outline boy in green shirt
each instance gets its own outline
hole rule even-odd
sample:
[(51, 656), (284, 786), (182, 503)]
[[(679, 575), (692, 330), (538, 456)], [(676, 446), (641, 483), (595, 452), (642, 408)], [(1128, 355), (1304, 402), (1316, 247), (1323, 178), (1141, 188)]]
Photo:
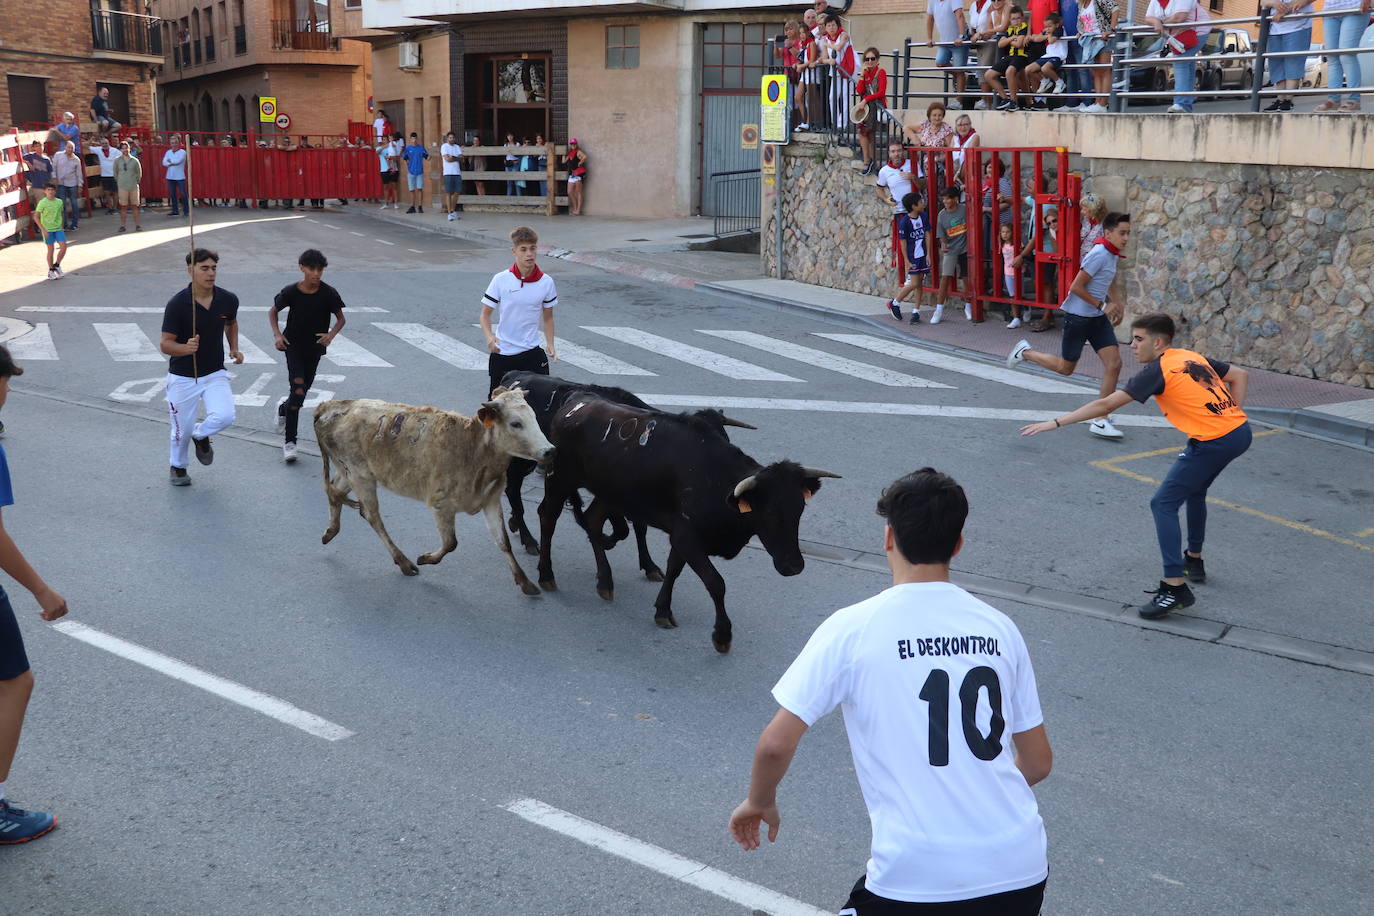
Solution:
[[(48, 279), (57, 279), (63, 276), (61, 261), (67, 251), (67, 241), (63, 230), (64, 210), (64, 203), (57, 198), (57, 184), (51, 181), (44, 189), (44, 198), (36, 203), (39, 224), (43, 230), (47, 251)], [(54, 259), (54, 247), (59, 246)]]

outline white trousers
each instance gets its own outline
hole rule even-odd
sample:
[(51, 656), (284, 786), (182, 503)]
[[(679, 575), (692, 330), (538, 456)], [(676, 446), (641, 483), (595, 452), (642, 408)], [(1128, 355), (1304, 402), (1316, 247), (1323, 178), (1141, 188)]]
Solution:
[[(170, 452), (169, 465), (186, 469), (191, 438), (205, 438), (215, 435), (231, 425), (235, 418), (235, 406), (227, 370), (222, 369), (198, 379), (171, 374), (167, 376), (166, 388), (170, 422)], [(196, 423), (197, 406), (200, 402), (204, 403), (206, 417)]]

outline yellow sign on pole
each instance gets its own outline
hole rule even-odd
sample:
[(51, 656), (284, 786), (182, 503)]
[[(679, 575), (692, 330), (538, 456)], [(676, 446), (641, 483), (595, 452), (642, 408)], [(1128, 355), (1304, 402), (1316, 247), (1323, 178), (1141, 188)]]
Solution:
[(278, 112), (276, 97), (260, 97), (260, 123), (275, 123)]
[(762, 175), (771, 176), (775, 174), (777, 165), (776, 145), (772, 144), (765, 144), (762, 149), (761, 166)]
[(788, 79), (785, 74), (772, 74), (761, 77), (761, 139), (766, 143), (789, 143), (790, 120), (789, 115), (790, 107)]

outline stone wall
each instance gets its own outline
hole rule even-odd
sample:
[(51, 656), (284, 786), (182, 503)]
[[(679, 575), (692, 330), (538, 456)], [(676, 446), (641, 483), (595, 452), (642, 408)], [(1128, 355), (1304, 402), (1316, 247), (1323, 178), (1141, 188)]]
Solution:
[[(1170, 313), (1185, 330), (1181, 343), (1241, 364), (1374, 389), (1374, 170), (1103, 159), (1076, 159), (1088, 188), (1133, 216), (1134, 235), (1123, 273), (1127, 291), (1129, 317), (1157, 309)], [(783, 150), (779, 165), (783, 202), (784, 278), (878, 296), (890, 294), (895, 277), (888, 264), (887, 211), (849, 153), (803, 137)], [(761, 252), (765, 273), (776, 277), (771, 195), (765, 195)]]

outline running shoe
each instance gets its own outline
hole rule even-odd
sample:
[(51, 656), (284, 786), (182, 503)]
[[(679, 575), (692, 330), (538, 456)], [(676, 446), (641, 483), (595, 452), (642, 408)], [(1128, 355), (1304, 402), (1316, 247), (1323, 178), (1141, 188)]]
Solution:
[(913, 308), (909, 322), (910, 325), (914, 325), (919, 324), (920, 320), (919, 308)]
[(57, 274), (55, 269), (51, 268), (47, 271), (47, 279), (52, 280), (57, 279)]
[(447, 221), (454, 221), (456, 218), (456, 212), (450, 211), (447, 215)]
[(65, 273), (59, 262), (59, 264), (54, 265), (54, 270), (58, 278), (61, 278), (65, 276)]
[(1025, 360), (1024, 353), (1032, 347), (1027, 339), (1021, 339), (1016, 343), (1007, 357), (1006, 364), (1008, 368), (1014, 368), (1019, 363)]
[(967, 321), (973, 321), (973, 315), (970, 303), (965, 303), (964, 307), (964, 311), (965, 317)]
[(1187, 109), (1178, 104), (1171, 104), (1165, 113), (1187, 113)]
[(935, 308), (930, 321), (930, 325), (938, 324), (942, 321), (944, 309), (944, 304), (938, 304)]
[(1156, 619), (1161, 618), (1175, 611), (1191, 607), (1195, 602), (1195, 597), (1187, 584), (1170, 585), (1161, 580), (1156, 590), (1146, 590), (1146, 593), (1154, 596), (1150, 601), (1138, 608), (1138, 615), (1145, 619)]
[(1084, 113), (1105, 113), (1109, 110), (1104, 106), (1098, 103), (1093, 103), (1081, 109)]
[(283, 458), (286, 463), (294, 463), (297, 458), (297, 442), (285, 442), (283, 446)]
[(169, 473), (169, 481), (172, 486), (189, 486), (192, 482), (186, 469), (172, 466)]
[(285, 424), (284, 403), (279, 407), (274, 419), (274, 432), (283, 432)]
[(1194, 557), (1185, 552), (1184, 557), (1184, 574), (1191, 582), (1201, 584), (1206, 582), (1206, 575), (1204, 563), (1202, 557)]
[(424, 213), (423, 206), (420, 206), (416, 208), (418, 213)]
[(1013, 317), (1011, 321), (1006, 326), (1007, 329), (1016, 329), (1021, 327), (1022, 321), (1020, 317)]
[(126, 227), (124, 226), (120, 226), (117, 231), (119, 233), (123, 233), (127, 231)]
[(986, 100), (981, 100), (976, 102), (974, 106), (975, 110), (988, 110), (988, 104)]
[(1095, 419), (1089, 426), (1089, 432), (1097, 437), (1112, 440), (1120, 440), (1124, 438), (1124, 434), (1112, 424), (1110, 416)]
[(947, 106), (949, 110), (954, 111), (962, 110), (964, 106), (962, 102), (956, 98), (950, 100), (948, 106)]
[(29, 811), (12, 806), (8, 801), (0, 799), (0, 845), (13, 845), (27, 842), (47, 834), (56, 827), (56, 820), (51, 814), (34, 811)]
[(888, 309), (892, 315), (896, 320), (901, 321), (903, 317), (899, 304), (894, 300), (890, 299), (887, 304)]
[(1067, 88), (1065, 80), (1060, 79), (1054, 83), (1053, 90), (1055, 94), (1063, 94)]
[(412, 214), (416, 213), (416, 209), (413, 205), (405, 211), (408, 214)]
[(214, 459), (214, 454), (210, 439), (209, 437), (197, 438), (193, 437), (193, 442), (195, 454), (198, 461), (203, 465), (211, 465)]
[(1042, 95), (1049, 91), (1054, 82), (1047, 78), (1043, 78), (1036, 89), (1036, 94)]

